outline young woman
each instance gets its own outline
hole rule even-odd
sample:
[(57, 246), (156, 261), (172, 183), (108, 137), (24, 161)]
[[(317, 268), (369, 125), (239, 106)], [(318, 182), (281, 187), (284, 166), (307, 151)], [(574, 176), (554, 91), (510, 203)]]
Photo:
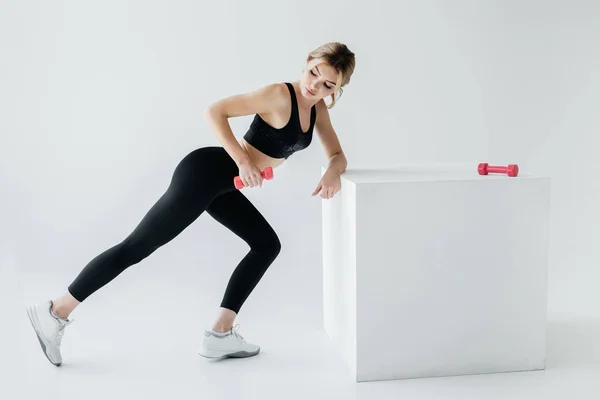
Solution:
[[(299, 80), (289, 83), (273, 83), (252, 92), (223, 98), (206, 109), (205, 116), (222, 145), (198, 148), (184, 157), (175, 168), (170, 185), (133, 231), (120, 243), (98, 255), (88, 263), (60, 297), (27, 307), (28, 315), (45, 355), (52, 364), (59, 366), (62, 362), (60, 347), (65, 327), (75, 320), (68, 317), (78, 305), (129, 267), (138, 263), (178, 235), (205, 211), (250, 245), (250, 250), (236, 267), (227, 285), (219, 310), (220, 314), (211, 329), (206, 331), (198, 354), (209, 358), (232, 357), (248, 357), (258, 354), (260, 347), (246, 342), (233, 326), (236, 317), (243, 304), (280, 251), (280, 242), (277, 235), (261, 214), (234, 184), (234, 177), (239, 176), (245, 187), (261, 187), (264, 179), (261, 173), (266, 167), (277, 168), (292, 154), (309, 146), (315, 128), (329, 160), (328, 168), (312, 194), (331, 199), (340, 189), (340, 176), (346, 168), (347, 162), (329, 117), (328, 109), (334, 106), (345, 85), (349, 82), (355, 66), (355, 55), (342, 43), (330, 42), (309, 53), (304, 70)], [(256, 114), (245, 136), (238, 140), (234, 135), (227, 118)], [(327, 106), (323, 98), (331, 96), (331, 103)]]

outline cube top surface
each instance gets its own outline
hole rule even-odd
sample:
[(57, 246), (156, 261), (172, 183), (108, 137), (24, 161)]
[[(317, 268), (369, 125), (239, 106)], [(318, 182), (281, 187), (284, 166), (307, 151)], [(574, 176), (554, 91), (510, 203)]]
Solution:
[(341, 177), (355, 183), (382, 183), (405, 182), (434, 181), (458, 181), (475, 180), (508, 179), (522, 179), (543, 178), (524, 173), (520, 173), (518, 177), (510, 177), (505, 174), (499, 174), (479, 175), (477, 168), (478, 164), (474, 162), (472, 166), (459, 165), (439, 166), (434, 165), (430, 166), (413, 166), (409, 165), (386, 168), (348, 168)]

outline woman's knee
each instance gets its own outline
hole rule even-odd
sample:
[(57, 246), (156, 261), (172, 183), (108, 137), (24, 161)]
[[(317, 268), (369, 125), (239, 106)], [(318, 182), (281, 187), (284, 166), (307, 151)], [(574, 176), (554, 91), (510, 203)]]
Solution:
[(256, 252), (263, 254), (267, 258), (274, 260), (278, 256), (281, 251), (282, 246), (278, 235), (274, 232), (260, 237), (261, 240), (255, 243), (251, 244), (251, 249)]
[(271, 244), (272, 249), (271, 250), (274, 258), (278, 256), (281, 251), (281, 248), (282, 246), (278, 236), (276, 235), (275, 234), (273, 240)]

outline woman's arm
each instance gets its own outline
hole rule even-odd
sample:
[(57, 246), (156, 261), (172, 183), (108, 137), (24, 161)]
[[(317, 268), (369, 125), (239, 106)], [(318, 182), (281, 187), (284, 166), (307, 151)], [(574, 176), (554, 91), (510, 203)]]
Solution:
[(286, 88), (279, 84), (270, 84), (252, 92), (235, 95), (221, 99), (210, 106), (205, 110), (204, 115), (212, 130), (216, 135), (223, 147), (232, 158), (238, 166), (250, 164), (250, 159), (248, 153), (241, 147), (234, 134), (228, 121), (229, 118), (260, 113), (269, 113), (277, 110), (281, 105), (282, 94), (285, 95), (282, 90)]
[(347, 160), (343, 151), (336, 133), (331, 123), (328, 110), (323, 100), (316, 104), (317, 118), (315, 122), (315, 130), (319, 136), (328, 160), (328, 167), (317, 187), (313, 193), (313, 196), (317, 194), (322, 190), (321, 197), (325, 199), (331, 198), (340, 190), (341, 186), (340, 175), (347, 169)]
[(324, 101), (320, 100), (316, 106), (317, 118), (315, 122), (315, 127), (316, 131), (319, 136), (325, 152), (326, 156), (329, 161), (329, 169), (341, 174), (344, 172), (347, 166), (347, 161), (344, 153), (341, 147), (339, 140), (330, 120), (329, 112)]
[(342, 152), (335, 154), (329, 159), (329, 163), (328, 170), (330, 170), (334, 171), (339, 175), (340, 175), (346, 170), (347, 166), (347, 160), (343, 152)]

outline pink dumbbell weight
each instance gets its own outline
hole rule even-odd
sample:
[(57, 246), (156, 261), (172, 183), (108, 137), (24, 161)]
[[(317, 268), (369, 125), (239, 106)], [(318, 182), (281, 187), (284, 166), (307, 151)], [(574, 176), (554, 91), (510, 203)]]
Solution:
[[(273, 179), (273, 172), (272, 167), (266, 167), (261, 173), (261, 175), (264, 179), (269, 180)], [(244, 187), (244, 185), (240, 177), (236, 176), (234, 179), (234, 184), (236, 189), (240, 189)]]
[(510, 177), (517, 177), (519, 170), (518, 165), (514, 164), (511, 164), (507, 166), (490, 166), (486, 163), (480, 163), (478, 166), (478, 171), (480, 175), (488, 175), (488, 173), (499, 173), (506, 174)]

